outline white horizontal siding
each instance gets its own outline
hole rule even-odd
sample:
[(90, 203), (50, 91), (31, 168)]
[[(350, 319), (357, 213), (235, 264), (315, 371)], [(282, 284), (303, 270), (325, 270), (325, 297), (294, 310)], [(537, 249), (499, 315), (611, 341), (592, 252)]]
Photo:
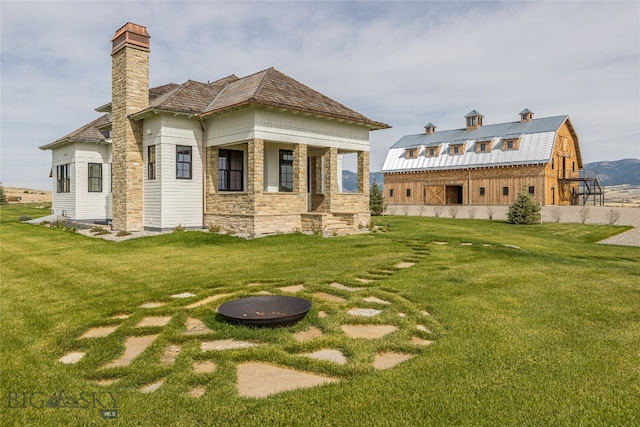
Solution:
[[(202, 172), (201, 131), (197, 120), (173, 116), (164, 115), (145, 120), (144, 125), (143, 153), (145, 169), (144, 192), (144, 227), (167, 229), (173, 228), (179, 225), (186, 227), (202, 227)], [(178, 145), (192, 147), (192, 179), (176, 179), (176, 149)], [(147, 149), (148, 145), (156, 145), (156, 180), (148, 180), (147, 169), (148, 162)]]
[(255, 138), (286, 143), (306, 144), (311, 146), (326, 147), (335, 147), (339, 149), (361, 151), (369, 151), (369, 131), (367, 127), (351, 123), (308, 115), (294, 113), (272, 109), (249, 108), (213, 117), (207, 121), (207, 146), (223, 145)]
[[(76, 166), (75, 171), (76, 219), (83, 220), (105, 220), (111, 217), (110, 167), (111, 160), (110, 155), (111, 145), (106, 145), (82, 143), (77, 143), (75, 153), (75, 162)], [(88, 163), (96, 163), (102, 165), (102, 192), (88, 192)]]
[[(74, 191), (76, 187), (75, 168), (75, 144), (69, 144), (62, 147), (52, 149), (52, 182), (53, 186), (52, 199), (52, 213), (56, 215), (61, 215), (64, 213), (68, 218), (76, 219), (76, 197)], [(65, 164), (70, 164), (70, 192), (66, 193), (57, 193), (57, 166)]]

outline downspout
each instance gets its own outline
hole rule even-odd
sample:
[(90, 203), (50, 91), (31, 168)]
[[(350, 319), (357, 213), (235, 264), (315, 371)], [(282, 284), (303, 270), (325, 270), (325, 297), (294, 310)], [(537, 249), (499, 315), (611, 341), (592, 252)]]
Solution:
[(206, 162), (207, 158), (206, 147), (206, 131), (201, 118), (198, 116), (198, 121), (200, 125), (202, 132), (201, 142), (202, 144), (202, 153), (201, 157), (202, 163), (202, 208), (202, 228), (205, 229), (205, 215), (207, 210), (206, 203)]

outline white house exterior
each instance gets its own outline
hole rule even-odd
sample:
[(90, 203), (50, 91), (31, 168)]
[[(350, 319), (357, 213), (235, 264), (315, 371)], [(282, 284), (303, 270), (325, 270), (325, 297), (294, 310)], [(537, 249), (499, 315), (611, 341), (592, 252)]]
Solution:
[[(189, 228), (214, 227), (252, 234), (260, 234), (343, 227), (355, 228), (368, 223), (369, 131), (390, 127), (372, 120), (321, 94), (272, 68), (241, 78), (232, 75), (209, 83), (191, 81), (148, 88), (149, 36), (144, 26), (128, 23), (117, 31), (113, 40), (112, 101), (97, 109), (103, 116), (62, 138), (39, 148), (52, 151), (53, 211), (75, 220), (112, 223), (114, 229), (132, 231), (145, 229), (162, 230), (181, 226)], [(350, 153), (357, 155), (359, 186), (356, 194), (341, 193), (341, 155)]]

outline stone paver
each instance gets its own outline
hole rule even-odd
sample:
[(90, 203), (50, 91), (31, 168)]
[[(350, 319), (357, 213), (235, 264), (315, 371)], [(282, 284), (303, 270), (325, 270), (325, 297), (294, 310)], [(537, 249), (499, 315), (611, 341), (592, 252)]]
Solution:
[(165, 365), (170, 365), (174, 363), (181, 351), (181, 345), (171, 344), (166, 348), (164, 353), (161, 359), (161, 363)]
[(331, 302), (342, 303), (346, 301), (344, 298), (330, 294), (325, 293), (321, 292), (318, 292), (313, 294), (315, 297), (326, 300)]
[(257, 344), (249, 342), (243, 341), (239, 341), (232, 339), (227, 339), (223, 340), (211, 341), (201, 342), (201, 351), (213, 351), (235, 349), (249, 348), (257, 346)]
[(80, 338), (94, 338), (105, 337), (109, 335), (115, 331), (119, 326), (105, 326), (103, 327), (98, 327), (92, 328), (85, 332)]
[(291, 293), (297, 293), (301, 291), (305, 288), (304, 285), (300, 284), (299, 285), (295, 285), (277, 288), (280, 290), (284, 292)]
[(397, 327), (393, 325), (342, 325), (341, 328), (349, 337), (353, 338), (376, 339), (381, 338), (397, 330)]
[(214, 332), (204, 324), (201, 320), (194, 318), (188, 318), (186, 322), (186, 329), (183, 333), (183, 335), (199, 335), (206, 334)]
[(397, 264), (396, 263), (395, 267), (401, 269), (409, 268), (415, 265), (415, 263), (411, 262), (401, 262)]
[(120, 380), (118, 379), (101, 379), (103, 380), (92, 381), (96, 384), (103, 386), (109, 386), (114, 384)]
[(330, 286), (336, 289), (351, 292), (356, 292), (361, 290), (365, 288), (353, 287), (349, 287), (345, 285), (335, 282), (334, 282), (330, 284)]
[(200, 362), (193, 362), (193, 367), (194, 373), (209, 373), (214, 372), (217, 368), (217, 364), (213, 362), (209, 361), (204, 361)]
[(109, 317), (112, 319), (126, 319), (130, 317), (130, 314), (122, 313), (123, 314), (119, 314)]
[(416, 337), (412, 337), (411, 343), (414, 345), (423, 346), (428, 346), (434, 343), (435, 342), (431, 340), (427, 340)]
[(189, 298), (197, 296), (195, 294), (187, 292), (183, 292), (185, 293), (175, 294), (171, 296), (172, 298), (181, 299)]
[(355, 280), (361, 283), (366, 284), (373, 283), (374, 281), (373, 279), (359, 278), (359, 277), (355, 279)]
[(259, 398), (286, 391), (301, 388), (306, 388), (339, 381), (337, 379), (303, 372), (262, 363), (249, 362), (239, 365), (237, 369), (237, 389), (240, 396)]
[(390, 305), (391, 303), (391, 302), (378, 298), (374, 296), (372, 296), (364, 298), (364, 301), (369, 302), (385, 305)]
[(323, 335), (323, 333), (321, 329), (317, 327), (310, 327), (309, 329), (302, 331), (293, 334), (294, 339), (299, 342), (304, 342), (319, 337)]
[(135, 336), (127, 338), (125, 342), (125, 352), (121, 357), (103, 366), (103, 369), (109, 369), (107, 368), (128, 366), (136, 357), (149, 347), (158, 336), (159, 335), (148, 335), (144, 336)]
[(142, 319), (135, 327), (153, 327), (166, 326), (172, 318), (169, 316), (149, 316)]
[(165, 380), (163, 379), (162, 379), (158, 381), (141, 388), (140, 390), (141, 392), (146, 394), (151, 393), (157, 390), (163, 385)]
[(380, 315), (382, 312), (382, 310), (373, 309), (365, 308), (354, 308), (356, 309), (352, 309), (347, 312), (350, 315), (355, 316), (368, 317), (372, 317)]
[(334, 349), (323, 349), (315, 352), (311, 353), (302, 354), (303, 356), (319, 360), (324, 360), (336, 363), (342, 365), (348, 363), (346, 358), (341, 351)]
[(191, 389), (188, 394), (192, 397), (198, 398), (203, 396), (206, 390), (206, 388), (204, 387), (195, 387)]
[(60, 362), (64, 364), (74, 364), (78, 362), (85, 356), (85, 352), (70, 352), (59, 359)]
[(425, 325), (419, 324), (420, 325), (416, 325), (416, 329), (417, 329), (421, 331), (429, 333), (431, 332)]
[(166, 303), (160, 302), (146, 302), (148, 303), (143, 303), (140, 307), (149, 309), (154, 308), (162, 307), (162, 306), (166, 305)]
[(399, 364), (414, 357), (416, 355), (407, 354), (392, 352), (377, 354), (374, 359), (373, 365), (375, 369), (381, 370), (388, 369), (394, 367)]
[(186, 306), (185, 308), (190, 309), (192, 309), (209, 303), (228, 296), (232, 294), (229, 293), (222, 293), (224, 294), (219, 294), (213, 295), (196, 302)]

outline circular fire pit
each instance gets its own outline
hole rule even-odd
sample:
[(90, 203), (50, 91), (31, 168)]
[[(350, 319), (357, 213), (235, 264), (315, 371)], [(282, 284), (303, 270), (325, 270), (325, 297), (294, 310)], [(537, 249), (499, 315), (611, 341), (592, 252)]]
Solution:
[(228, 322), (253, 326), (273, 327), (274, 326), (286, 326), (291, 325), (302, 319), (310, 310), (312, 306), (311, 301), (301, 298), (289, 296), (258, 296), (238, 299), (222, 304), (218, 309), (219, 314)]

